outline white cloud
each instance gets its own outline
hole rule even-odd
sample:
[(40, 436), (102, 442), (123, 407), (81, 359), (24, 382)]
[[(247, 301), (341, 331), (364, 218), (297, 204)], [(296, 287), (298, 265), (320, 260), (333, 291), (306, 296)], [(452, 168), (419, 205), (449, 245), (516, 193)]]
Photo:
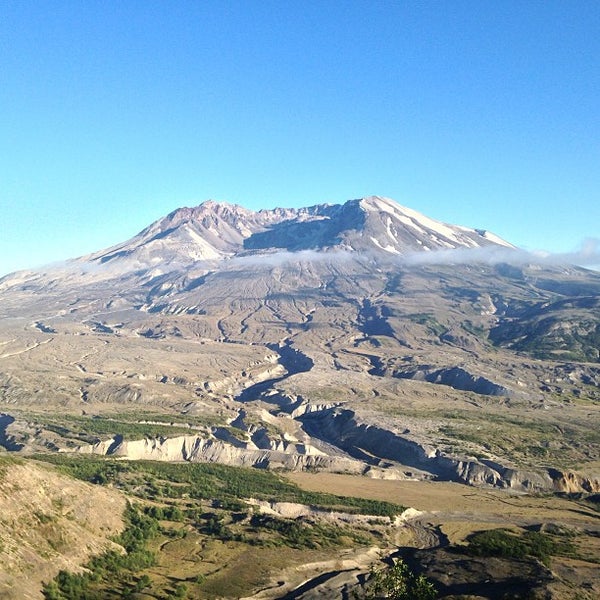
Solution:
[(399, 258), (400, 262), (411, 265), (442, 264), (464, 264), (476, 262), (490, 264), (506, 263), (518, 265), (532, 264), (553, 265), (577, 265), (600, 270), (600, 239), (587, 239), (581, 245), (580, 249), (565, 253), (553, 253), (541, 250), (530, 251), (491, 246), (481, 248), (467, 248), (440, 250), (429, 252), (414, 252)]

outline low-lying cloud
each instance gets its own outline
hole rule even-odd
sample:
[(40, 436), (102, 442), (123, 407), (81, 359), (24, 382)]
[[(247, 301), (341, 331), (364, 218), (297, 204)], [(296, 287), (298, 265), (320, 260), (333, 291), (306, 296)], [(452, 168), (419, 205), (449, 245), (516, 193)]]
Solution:
[(415, 252), (399, 257), (399, 261), (408, 265), (447, 264), (463, 264), (478, 263), (493, 264), (506, 263), (516, 265), (536, 264), (547, 265), (577, 265), (591, 268), (600, 269), (600, 239), (587, 239), (581, 245), (580, 249), (565, 253), (553, 253), (541, 250), (537, 251), (491, 246), (472, 248), (463, 248), (433, 251), (429, 252)]
[(552, 266), (569, 265), (577, 265), (600, 270), (600, 240), (588, 239), (583, 242), (578, 250), (565, 253), (552, 253), (545, 251), (528, 251), (523, 249), (494, 246), (427, 251), (415, 251), (403, 255), (385, 254), (373, 251), (359, 253), (348, 250), (333, 250), (325, 252), (314, 250), (304, 250), (296, 252), (281, 251), (233, 257), (228, 264), (233, 268), (268, 267), (278, 267), (306, 262), (344, 262), (355, 260), (359, 256), (369, 259), (377, 260), (384, 256), (390, 261), (407, 266), (432, 265), (471, 264), (480, 263), (493, 265), (503, 263), (522, 265), (536, 264)]
[(549, 254), (548, 257), (553, 260), (559, 259), (562, 264), (567, 263), (593, 267), (600, 270), (600, 239), (588, 238), (582, 242), (580, 249), (570, 253), (556, 254)]
[(277, 267), (292, 264), (315, 262), (331, 262), (348, 261), (356, 258), (357, 253), (345, 250), (318, 251), (320, 250), (302, 250), (300, 251), (281, 251), (243, 255), (232, 258), (229, 263), (236, 266), (260, 266)]
[(1, 278), (15, 284), (18, 280), (39, 277), (90, 277), (96, 280), (121, 277), (137, 271), (151, 277), (175, 271), (192, 271), (245, 270), (256, 268), (277, 268), (305, 263), (322, 263), (339, 264), (362, 259), (367, 262), (381, 262), (384, 255), (384, 262), (403, 266), (470, 264), (493, 264), (505, 263), (518, 266), (534, 264), (552, 266), (576, 265), (600, 271), (600, 239), (587, 239), (574, 252), (554, 253), (496, 246), (450, 249), (430, 251), (415, 251), (403, 255), (373, 251), (359, 252), (344, 249), (288, 251), (284, 250), (202, 261), (184, 260), (161, 261), (157, 256), (151, 262), (130, 256), (103, 263), (78, 259), (56, 263), (34, 270), (20, 272)]

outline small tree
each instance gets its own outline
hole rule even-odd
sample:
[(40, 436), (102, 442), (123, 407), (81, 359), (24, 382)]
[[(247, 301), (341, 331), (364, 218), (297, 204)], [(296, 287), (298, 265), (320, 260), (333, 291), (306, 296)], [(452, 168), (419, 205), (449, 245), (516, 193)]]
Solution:
[(399, 559), (388, 569), (372, 570), (369, 579), (369, 588), (363, 596), (364, 600), (390, 599), (395, 600), (434, 600), (437, 595), (433, 584), (423, 575), (415, 575), (409, 568), (403, 560)]
[(43, 590), (43, 595), (46, 600), (64, 600), (64, 597), (60, 590), (56, 581), (52, 581), (44, 585)]
[(147, 574), (143, 574), (140, 578), (136, 583), (135, 588), (135, 592), (139, 592), (146, 588), (150, 586), (152, 582), (150, 578)]

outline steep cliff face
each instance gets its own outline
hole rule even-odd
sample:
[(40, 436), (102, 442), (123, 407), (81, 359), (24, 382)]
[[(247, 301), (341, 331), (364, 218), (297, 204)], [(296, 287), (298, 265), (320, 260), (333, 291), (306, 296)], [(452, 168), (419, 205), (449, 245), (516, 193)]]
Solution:
[[(496, 461), (448, 455), (433, 446), (411, 439), (410, 433), (391, 430), (364, 421), (351, 410), (334, 406), (302, 404), (300, 410), (296, 408), (304, 431), (314, 443), (272, 436), (264, 429), (251, 429), (245, 436), (236, 437), (227, 429), (214, 429), (212, 435), (186, 435), (125, 441), (121, 436), (93, 444), (78, 445), (76, 452), (103, 455), (132, 460), (186, 461), (211, 462), (233, 465), (266, 468), (281, 468), (294, 471), (319, 470), (363, 474), (367, 474), (371, 477), (449, 480), (476, 486), (487, 486), (523, 492), (557, 491), (564, 492), (600, 492), (600, 477), (591, 473), (583, 473), (566, 470), (517, 468)], [(344, 451), (331, 454), (319, 446), (324, 443), (328, 449), (335, 448)]]
[(150, 460), (169, 461), (212, 462), (240, 466), (251, 466), (265, 468), (283, 468), (291, 470), (302, 470), (309, 469), (332, 470), (354, 473), (363, 473), (364, 465), (349, 458), (328, 456), (310, 445), (273, 443), (273, 448), (261, 449), (250, 443), (241, 443), (237, 446), (218, 440), (193, 435), (168, 438), (157, 438), (132, 441), (125, 441), (119, 437), (92, 445), (81, 446), (76, 450), (81, 453), (97, 454), (132, 460)]
[[(472, 458), (463, 459), (442, 454), (432, 446), (419, 443), (402, 434), (363, 422), (350, 410), (334, 408), (320, 412), (306, 412), (303, 419), (306, 430), (312, 435), (342, 448), (356, 458), (375, 465), (380, 465), (387, 459), (403, 465), (405, 474), (422, 476), (428, 472), (431, 477), (443, 480), (451, 480), (477, 486), (485, 485), (527, 492), (549, 491), (592, 492), (600, 491), (600, 477), (592, 474), (584, 474), (553, 469), (518, 469), (487, 460), (483, 461)], [(416, 470), (411, 472), (407, 467)]]
[(570, 493), (577, 493), (581, 492), (594, 493), (600, 492), (600, 476), (570, 471), (559, 471), (549, 468), (548, 473), (553, 482), (553, 487), (556, 491)]

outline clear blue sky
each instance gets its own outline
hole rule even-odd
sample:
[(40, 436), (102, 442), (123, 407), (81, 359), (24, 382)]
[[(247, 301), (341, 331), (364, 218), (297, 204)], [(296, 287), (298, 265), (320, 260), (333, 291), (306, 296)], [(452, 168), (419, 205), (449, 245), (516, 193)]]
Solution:
[(441, 221), (489, 229), (525, 248), (562, 252), (574, 249), (586, 238), (600, 238), (600, 3), (596, 1), (341, 1), (326, 0), (162, 1), (1, 0), (0, 5), (0, 273), (72, 257), (120, 242), (175, 208), (212, 198), (237, 203), (252, 209), (336, 202), (372, 194), (385, 195)]

